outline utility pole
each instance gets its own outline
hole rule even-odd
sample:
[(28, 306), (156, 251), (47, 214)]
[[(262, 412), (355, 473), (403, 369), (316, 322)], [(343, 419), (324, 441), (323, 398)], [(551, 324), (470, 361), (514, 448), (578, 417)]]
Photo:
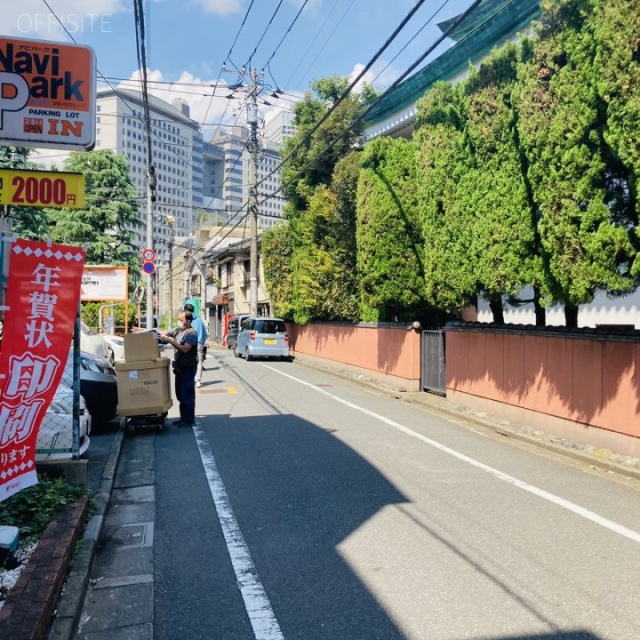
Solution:
[(257, 181), (258, 143), (257, 130), (257, 102), (258, 88), (256, 71), (253, 67), (250, 72), (251, 84), (248, 99), (248, 110), (249, 140), (248, 149), (250, 153), (249, 178), (249, 190), (248, 209), (250, 217), (250, 315), (254, 317), (258, 316), (258, 259), (257, 242), (258, 224)]
[[(146, 248), (153, 250), (153, 203), (156, 199), (156, 182), (155, 169), (152, 163), (151, 154), (151, 145), (149, 141), (148, 175), (147, 196), (146, 231)], [(153, 274), (146, 274), (147, 281), (146, 312), (146, 329), (153, 329), (154, 310), (153, 307)]]

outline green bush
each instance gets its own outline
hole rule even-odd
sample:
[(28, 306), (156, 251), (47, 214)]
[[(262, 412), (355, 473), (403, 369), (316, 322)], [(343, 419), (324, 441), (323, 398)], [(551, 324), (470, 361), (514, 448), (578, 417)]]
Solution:
[(74, 503), (87, 492), (83, 486), (69, 485), (59, 478), (54, 479), (41, 474), (37, 485), (23, 490), (0, 503), (0, 524), (19, 527), (22, 543), (40, 538), (46, 528), (53, 518), (65, 505)]

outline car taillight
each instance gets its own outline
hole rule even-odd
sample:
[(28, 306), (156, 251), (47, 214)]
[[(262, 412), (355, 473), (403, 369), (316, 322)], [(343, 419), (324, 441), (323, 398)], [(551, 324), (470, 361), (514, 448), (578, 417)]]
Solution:
[(256, 333), (255, 331), (251, 331), (249, 334), (249, 338), (251, 341), (255, 340)]
[(285, 332), (284, 339), (285, 343), (288, 343), (288, 338), (289, 340), (288, 333)]

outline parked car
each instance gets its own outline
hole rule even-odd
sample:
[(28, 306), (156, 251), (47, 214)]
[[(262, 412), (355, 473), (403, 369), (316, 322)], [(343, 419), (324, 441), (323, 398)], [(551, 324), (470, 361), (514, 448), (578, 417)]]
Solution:
[[(117, 416), (118, 397), (115, 371), (110, 363), (104, 358), (84, 352), (80, 352), (80, 393), (84, 398), (94, 426), (102, 424)], [(63, 373), (62, 382), (66, 387), (71, 388), (73, 381), (73, 350), (71, 350)]]
[(92, 330), (85, 324), (81, 321), (80, 326), (81, 330), (80, 343), (80, 347), (82, 351), (88, 353), (105, 358), (109, 357), (108, 348), (102, 337), (102, 335)]
[(241, 325), (244, 320), (249, 317), (247, 313), (242, 315), (237, 315), (230, 318), (227, 329), (226, 344), (229, 349), (233, 349), (237, 345), (237, 340)]
[(120, 336), (108, 334), (103, 334), (102, 337), (107, 346), (108, 352), (107, 358), (112, 366), (115, 362), (124, 361), (124, 338)]
[(249, 317), (243, 320), (234, 351), (236, 357), (244, 356), (247, 361), (255, 357), (269, 357), (290, 359), (289, 352), (288, 335), (284, 320), (277, 318)]
[[(48, 409), (45, 414), (38, 433), (36, 447), (36, 462), (67, 459), (72, 457), (73, 433), (73, 390), (63, 382), (61, 382)], [(84, 398), (81, 394), (79, 409), (79, 448), (78, 455), (84, 455), (90, 446), (91, 418)]]

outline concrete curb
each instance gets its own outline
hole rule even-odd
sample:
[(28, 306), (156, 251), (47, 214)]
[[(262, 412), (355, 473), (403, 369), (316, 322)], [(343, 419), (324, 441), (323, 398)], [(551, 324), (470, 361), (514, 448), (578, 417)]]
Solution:
[(72, 562), (72, 568), (67, 578), (62, 597), (59, 602), (55, 618), (48, 635), (48, 640), (72, 640), (80, 618), (87, 589), (93, 561), (104, 523), (106, 513), (110, 500), (125, 433), (124, 429), (119, 429), (116, 434), (104, 470), (99, 492), (92, 497), (95, 504), (95, 511), (88, 523), (82, 540)]
[[(490, 430), (499, 435), (541, 448), (554, 453), (568, 457), (590, 465), (599, 469), (619, 474), (640, 481), (640, 469), (630, 465), (614, 462), (563, 443), (565, 439), (557, 438), (558, 442), (554, 442), (555, 436), (525, 427), (519, 427), (510, 423), (509, 426), (497, 422), (499, 418), (489, 417), (485, 418), (475, 415), (468, 409), (461, 410), (453, 406), (434, 406), (427, 400), (407, 398), (394, 394), (396, 398), (408, 403), (419, 404), (425, 407), (431, 412), (440, 414), (444, 417), (450, 417), (459, 421), (468, 421), (479, 427)], [(539, 437), (519, 430), (519, 428), (534, 433), (540, 433)]]

